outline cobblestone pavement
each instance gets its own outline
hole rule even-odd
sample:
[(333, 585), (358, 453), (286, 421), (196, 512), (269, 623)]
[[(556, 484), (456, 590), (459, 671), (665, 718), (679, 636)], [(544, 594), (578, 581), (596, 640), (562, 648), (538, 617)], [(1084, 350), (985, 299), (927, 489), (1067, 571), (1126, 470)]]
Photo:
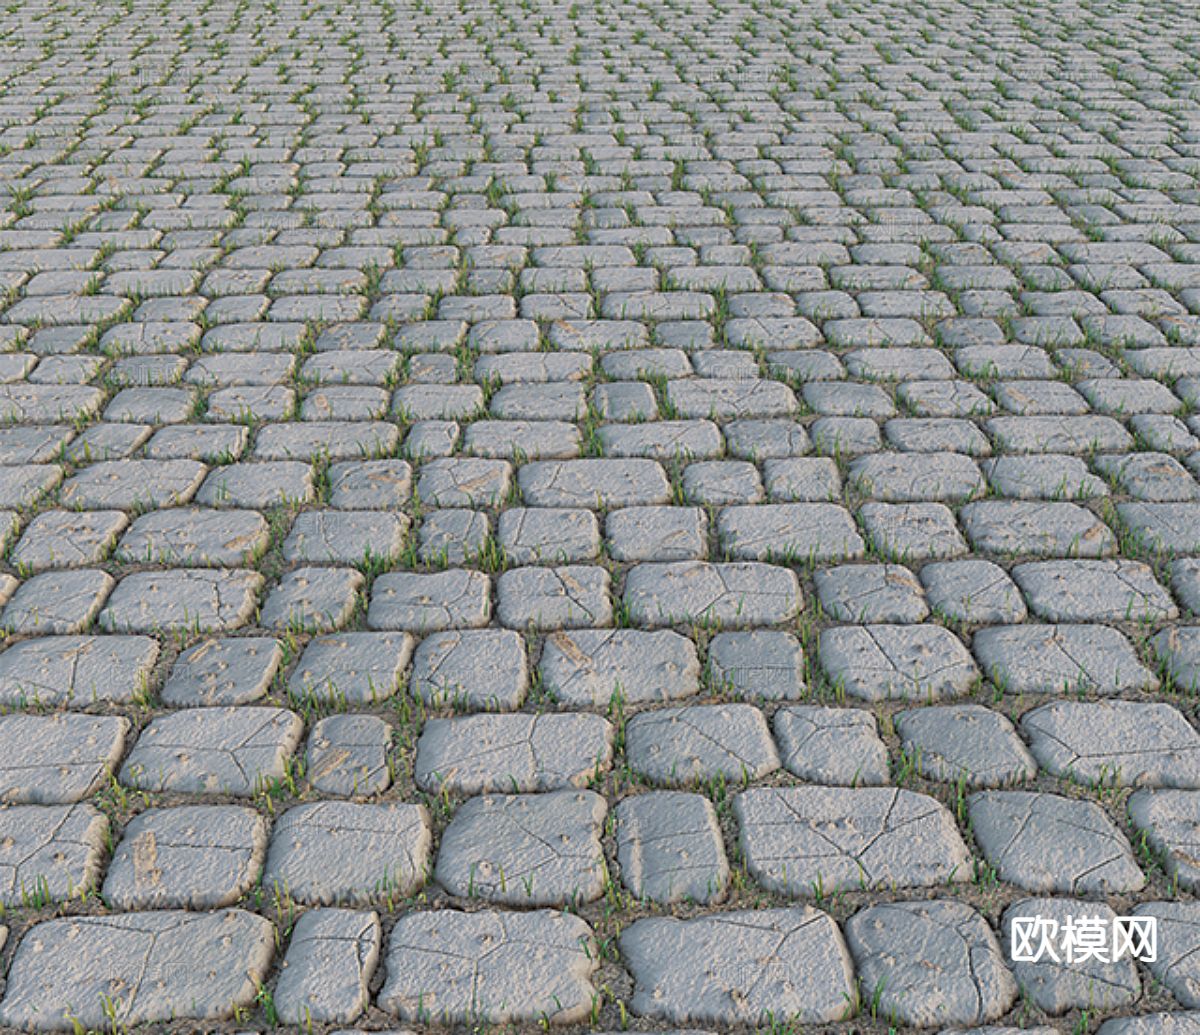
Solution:
[[(466, 1028), (869, 1032), (1023, 1027), (1079, 1035), (1196, 1035), (1200, 1020), (1200, 610), (1200, 9), (1190, 0), (1139, 3), (814, 0), (158, 0), (14, 0), (0, 14), (0, 983), (0, 1029), (120, 1032)], [(1156, 919), (1156, 960), (1012, 961), (1014, 922), (1030, 916)]]

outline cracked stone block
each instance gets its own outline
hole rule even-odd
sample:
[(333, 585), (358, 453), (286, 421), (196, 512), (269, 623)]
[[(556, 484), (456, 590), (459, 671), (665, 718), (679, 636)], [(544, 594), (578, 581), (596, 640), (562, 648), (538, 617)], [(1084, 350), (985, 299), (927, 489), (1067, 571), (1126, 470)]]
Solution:
[(324, 801), (293, 806), (276, 821), (262, 880), (264, 888), (274, 888), (300, 904), (321, 906), (340, 905), (363, 906), (409, 895), (423, 885), (428, 869), (432, 840), (429, 816), (423, 804), (372, 804)]
[(769, 1024), (774, 1017), (788, 1017), (797, 1023), (816, 1024), (836, 1022), (849, 1014), (854, 979), (851, 958), (837, 925), (827, 914), (807, 906), (734, 911), (682, 920), (664, 916), (637, 920), (623, 931), (619, 940), (621, 954), (636, 983), (631, 1004), (634, 1014), (674, 1024)]
[(469, 798), (457, 811), (442, 836), (434, 877), (450, 894), (463, 898), (513, 905), (536, 906), (589, 902), (601, 896), (606, 874), (600, 836), (607, 809), (605, 799), (592, 791), (571, 789), (538, 794), (491, 795)]
[(306, 775), (311, 786), (321, 794), (350, 797), (367, 796), (385, 791), (392, 780), (387, 759), (393, 730), (384, 719), (372, 715), (349, 714), (328, 716), (315, 723), (309, 736), (306, 757)]
[(1107, 621), (1170, 620), (1178, 617), (1179, 612), (1170, 595), (1155, 579), (1151, 568), (1142, 562), (1125, 560), (1062, 560), (1024, 563), (1013, 568), (1012, 575), (1024, 594), (1031, 610), (1038, 616), (1051, 621)]
[(846, 626), (822, 630), (819, 642), (820, 663), (832, 681), (853, 696), (872, 701), (895, 699), (933, 700), (967, 693), (980, 674), (975, 662), (960, 640), (949, 630), (933, 625), (880, 625)]
[(1144, 834), (1146, 841), (1161, 857), (1168, 874), (1177, 880), (1182, 887), (1193, 890), (1200, 886), (1200, 867), (1197, 863), (1199, 840), (1195, 832), (1200, 828), (1200, 796), (1183, 790), (1138, 790), (1128, 800), (1129, 817), (1134, 826)]
[(840, 788), (805, 786), (745, 790), (733, 800), (742, 849), (751, 875), (767, 890), (795, 897), (819, 897), (831, 891), (891, 887), (927, 887), (970, 878), (970, 857), (949, 812), (931, 796), (889, 788)]
[(365, 584), (365, 577), (359, 570), (348, 568), (303, 567), (287, 573), (268, 594), (261, 610), (260, 624), (267, 628), (283, 630), (324, 632), (344, 626), (350, 619), (357, 605), (359, 591)]
[(683, 470), (682, 481), (683, 494), (690, 503), (718, 506), (729, 504), (752, 504), (762, 499), (763, 491), (758, 470), (753, 464), (744, 461), (714, 460), (691, 463)]
[(474, 710), (513, 710), (521, 706), (529, 684), (528, 665), (524, 640), (516, 631), (487, 629), (436, 633), (424, 638), (414, 653), (410, 684), (412, 693), (433, 706), (449, 705)]
[(92, 568), (44, 572), (27, 579), (16, 591), (0, 613), (0, 627), (17, 634), (72, 634), (84, 632), (90, 625), (117, 581), (106, 572)]
[(863, 495), (884, 502), (964, 501), (983, 494), (986, 490), (986, 484), (978, 466), (971, 458), (958, 453), (875, 453), (853, 460), (849, 469), (849, 484)]
[(869, 996), (880, 1014), (895, 1023), (924, 1027), (943, 1025), (980, 1025), (1001, 1018), (1017, 1000), (1018, 986), (1004, 961), (1000, 944), (985, 919), (968, 904), (944, 899), (915, 902), (898, 902), (868, 906), (845, 922), (845, 936), (857, 970), (864, 996)]
[(1138, 453), (1126, 456), (1102, 456), (1095, 459), (1097, 469), (1117, 482), (1123, 490), (1136, 499), (1151, 501), (1189, 501), (1200, 497), (1200, 486), (1186, 468), (1171, 456), (1163, 453)]
[(1130, 530), (1137, 541), (1148, 548), (1173, 553), (1200, 553), (1200, 503), (1169, 503), (1129, 502), (1116, 505), (1120, 522)]
[(1137, 1016), (1111, 1018), (1104, 1022), (1097, 1031), (1097, 1035), (1193, 1035), (1200, 1030), (1200, 1016), (1193, 1012), (1160, 1012)]
[(807, 457), (797, 458), (788, 457), (764, 460), (764, 481), (769, 498), (774, 502), (825, 502), (839, 500), (842, 494), (841, 478), (835, 462), (829, 457)]
[(11, 558), (14, 566), (35, 571), (51, 568), (64, 568), (90, 565), (103, 561), (116, 542), (117, 538), (129, 525), (129, 516), (117, 510), (69, 511), (51, 510), (35, 515), (28, 524), (12, 552)]
[(1141, 890), (1146, 880), (1134, 859), (1127, 839), (1095, 803), (1036, 792), (1014, 791), (981, 791), (969, 796), (968, 805), (971, 824), (981, 851), (1003, 880), (1035, 893), (1090, 894), (1110, 894)]
[(100, 895), (113, 907), (123, 910), (182, 908), (201, 910), (233, 905), (252, 888), (261, 870), (268, 842), (268, 822), (251, 808), (217, 805), (151, 809), (138, 814), (129, 822), (115, 851)]
[(30, 929), (18, 946), (9, 971), (6, 994), (0, 1006), (0, 1023), (26, 1028), (69, 1029), (72, 1023), (99, 1030), (113, 1023), (125, 1025), (174, 1021), (178, 1019), (223, 1020), (252, 1005), (267, 975), (274, 949), (274, 931), (270, 921), (241, 909), (202, 913), (171, 911), (52, 919)]
[(942, 503), (919, 503), (895, 504), (868, 502), (860, 507), (859, 514), (873, 547), (884, 557), (907, 564), (918, 560), (954, 558), (970, 552), (956, 525), (953, 512)]
[(611, 556), (618, 561), (679, 561), (705, 558), (707, 551), (708, 520), (704, 510), (698, 507), (651, 506), (626, 508), (610, 512), (605, 520), (605, 535)]
[(630, 705), (677, 699), (696, 694), (699, 689), (700, 667), (694, 643), (673, 631), (652, 632), (630, 629), (614, 630), (586, 630), (552, 633), (545, 641), (540, 667), (544, 685), (558, 703), (572, 707), (606, 706), (617, 696)]
[(49, 716), (13, 714), (0, 716), (0, 803), (7, 805), (37, 804), (42, 805), (75, 803), (91, 795), (107, 780), (123, 753), (130, 722), (124, 717), (83, 715), (59, 712)]
[(0, 707), (84, 707), (93, 703), (127, 703), (145, 694), (147, 681), (159, 653), (159, 646), (152, 638), (140, 636), (53, 636), (26, 640), (13, 644), (0, 654)]
[(391, 561), (400, 553), (410, 520), (404, 514), (369, 511), (307, 511), (298, 515), (283, 546), (283, 558), (288, 563), (305, 562), (356, 565), (376, 561)]
[(551, 568), (529, 567), (510, 570), (498, 576), (496, 588), (496, 615), (499, 622), (508, 628), (549, 630), (606, 626), (612, 623), (613, 610), (610, 598), (610, 575), (604, 568), (578, 565)]
[(722, 777), (734, 782), (748, 783), (779, 768), (780, 762), (763, 713), (750, 704), (718, 704), (659, 709), (640, 713), (631, 717), (626, 726), (626, 757), (631, 768), (653, 784), (670, 787), (691, 785)]
[(523, 499), (529, 506), (595, 509), (610, 509), (629, 506), (667, 504), (671, 499), (671, 486), (662, 467), (656, 460), (632, 458), (628, 459), (589, 459), (538, 461), (522, 465), (518, 473), (518, 482)]
[(1150, 640), (1155, 655), (1164, 668), (1171, 685), (1185, 691), (1190, 691), (1200, 687), (1200, 627), (1178, 626), (1164, 629)]
[(779, 382), (754, 378), (738, 379), (705, 378), (669, 381), (666, 387), (666, 397), (672, 407), (683, 417), (722, 420), (745, 418), (785, 417), (794, 413), (798, 406), (795, 396), (791, 389)]
[(593, 560), (599, 555), (600, 543), (599, 521), (591, 511), (579, 509), (547, 508), (511, 508), (500, 514), (497, 525), (497, 538), (505, 555), (513, 564), (520, 565), (544, 563), (565, 564), (572, 562)]
[(623, 884), (640, 900), (669, 904), (680, 902), (716, 903), (724, 898), (729, 882), (729, 871), (716, 813), (712, 805), (703, 795), (672, 791), (663, 791), (630, 796), (619, 802), (615, 811), (618, 860)]
[(1195, 950), (1200, 949), (1200, 906), (1193, 902), (1179, 901), (1156, 901), (1139, 905), (1132, 910), (1134, 916), (1153, 917), (1157, 920), (1157, 951), (1155, 959), (1145, 963), (1153, 978), (1166, 987), (1180, 1004), (1192, 1011), (1200, 1007), (1200, 957)]
[(1102, 479), (1091, 473), (1083, 460), (1075, 456), (1047, 454), (1031, 456), (1004, 456), (982, 461), (981, 466), (991, 485), (999, 495), (1010, 499), (1027, 500), (1081, 500), (1108, 495), (1107, 487)]
[(422, 466), (417, 482), (416, 495), (424, 505), (436, 507), (488, 507), (501, 505), (508, 493), (512, 482), (512, 465), (503, 460), (472, 458), (445, 458), (432, 460)]
[(436, 910), (412, 912), (399, 919), (389, 937), (385, 981), (377, 999), (380, 1008), (404, 1021), (453, 1024), (502, 1024), (541, 1021), (566, 1025), (586, 1019), (596, 994), (590, 978), (600, 964), (592, 929), (578, 916), (546, 910), (515, 912)]
[(1088, 692), (1106, 694), (1158, 687), (1158, 680), (1141, 663), (1130, 641), (1118, 630), (1102, 625), (1032, 625), (994, 626), (978, 630), (973, 639), (973, 648), (987, 677), (998, 689), (1011, 694)]
[(1007, 572), (993, 562), (979, 559), (965, 559), (954, 561), (933, 562), (922, 566), (919, 574), (928, 602), (934, 613), (956, 621), (971, 623), (996, 624), (1022, 622), (1027, 616), (1027, 609), (1019, 591)]
[(489, 548), (490, 525), (488, 515), (484, 512), (456, 508), (432, 511), (423, 518), (419, 531), (420, 559), (426, 564), (437, 567), (479, 563)]
[(1050, 773), (1098, 785), (1166, 787), (1200, 789), (1200, 736), (1182, 713), (1168, 704), (1116, 700), (1099, 702), (1052, 702), (1026, 713), (1020, 721), (1035, 758)]
[(137, 518), (118, 544), (116, 559), (120, 561), (159, 565), (233, 567), (250, 563), (267, 547), (269, 536), (267, 521), (256, 511), (229, 509), (214, 510), (187, 507), (149, 513)]
[(430, 574), (410, 573), (392, 573), (379, 576), (374, 582), (366, 622), (371, 629), (404, 630), (423, 633), (459, 628), (477, 628), (487, 624), (491, 616), (490, 583), (488, 576), (480, 572), (457, 569)]
[(887, 784), (889, 776), (888, 751), (879, 734), (874, 716), (865, 710), (816, 706), (788, 706), (776, 712), (773, 719), (773, 728), (783, 767), (806, 782), (857, 787)]
[(959, 515), (969, 541), (975, 550), (999, 556), (1077, 557), (1092, 558), (1108, 556), (1116, 552), (1117, 542), (1113, 532), (1090, 511), (1080, 505), (1066, 502), (1027, 502), (1011, 500), (985, 500), (966, 504)]
[(651, 627), (696, 623), (719, 626), (748, 626), (778, 624), (794, 618), (804, 605), (797, 574), (788, 568), (753, 562), (710, 563), (696, 561), (659, 564), (647, 563), (634, 566), (626, 576), (624, 599), (630, 618), (634, 623)]
[[(1054, 959), (1047, 953), (1038, 961), (1013, 960), (1011, 967), (1022, 994), (1041, 1010), (1054, 1017), (1076, 1008), (1106, 1012), (1126, 1006), (1140, 998), (1142, 989), (1136, 966), (1128, 956), (1115, 960), (1091, 958), (1067, 960), (1060, 940), (1052, 939)], [(1004, 944), (1014, 947), (1013, 927), (1015, 921), (1041, 919), (1058, 925), (1057, 930), (1063, 933), (1068, 923), (1084, 918), (1097, 918), (1109, 932), (1118, 916), (1107, 903), (1070, 899), (1034, 898), (1017, 901), (1006, 909), (1001, 920), (1001, 938)]]
[(120, 771), (121, 783), (144, 790), (251, 797), (272, 781), (284, 777), (287, 760), (298, 746), (304, 725), (300, 717), (284, 709), (265, 707), (215, 707), (194, 709), (155, 717), (143, 730)]
[(288, 679), (288, 693), (298, 698), (326, 699), (356, 706), (388, 699), (395, 693), (413, 650), (413, 637), (407, 633), (378, 633), (353, 632), (316, 637), (310, 641)]
[(711, 681), (715, 691), (744, 699), (773, 700), (797, 699), (804, 693), (805, 687), (803, 650), (798, 639), (792, 634), (780, 631), (758, 630), (747, 632), (722, 632), (713, 637), (709, 644), (708, 661)]
[(331, 464), (328, 471), (330, 486), (330, 505), (341, 510), (361, 509), (378, 510), (398, 508), (408, 501), (411, 490), (412, 470), (409, 462), (393, 459), (348, 461)]
[(469, 795), (502, 792), (525, 793), (583, 787), (612, 764), (613, 732), (610, 722), (598, 715), (570, 713), (533, 714), (479, 715), (427, 720), (417, 744), (413, 778), (419, 788), (435, 793), (445, 789), (453, 793)]
[(382, 938), (380, 921), (376, 913), (333, 908), (318, 908), (305, 913), (296, 921), (273, 996), (279, 1019), (286, 1024), (347, 1023), (355, 1021), (369, 1005), (369, 986), (379, 960)]
[(265, 695), (283, 659), (282, 648), (276, 639), (265, 637), (239, 637), (235, 638), (208, 638), (182, 652), (177, 659), (161, 691), (162, 703), (176, 707), (187, 707), (249, 704)]
[(107, 817), (89, 804), (58, 805), (16, 805), (0, 808), (0, 906), (34, 908), (83, 896), (94, 888), (100, 876), (109, 827)]
[(129, 574), (118, 583), (98, 617), (99, 624), (110, 632), (228, 631), (246, 624), (255, 612), (258, 594), (264, 582), (262, 574), (247, 570), (178, 569), (162, 572), (144, 572)]
[(207, 472), (205, 465), (195, 460), (154, 461), (150, 460), (110, 460), (91, 464), (64, 482), (59, 493), (59, 500), (64, 507), (92, 510), (174, 507), (188, 502), (197, 492)]
[(822, 610), (835, 620), (849, 622), (913, 623), (922, 621), (929, 613), (920, 583), (912, 572), (900, 565), (865, 564), (841, 566), (818, 570), (813, 576)]
[(932, 706), (903, 712), (895, 716), (895, 724), (905, 754), (912, 759), (917, 771), (930, 779), (974, 787), (996, 787), (1031, 779), (1037, 774), (1037, 764), (1009, 720), (997, 712), (976, 703), (947, 706)]
[(844, 507), (830, 503), (782, 503), (724, 507), (719, 513), (718, 530), (721, 544), (731, 558), (746, 561), (778, 560), (782, 563), (806, 563), (857, 558), (863, 555), (865, 546), (852, 517)]

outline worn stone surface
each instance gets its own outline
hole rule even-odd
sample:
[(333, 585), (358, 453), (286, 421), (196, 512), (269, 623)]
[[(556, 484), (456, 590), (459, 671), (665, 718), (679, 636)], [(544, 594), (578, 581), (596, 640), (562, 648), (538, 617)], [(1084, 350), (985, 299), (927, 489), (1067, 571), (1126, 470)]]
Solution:
[(933, 798), (902, 789), (874, 788), (789, 787), (752, 789), (740, 793), (734, 802), (742, 849), (752, 876), (767, 889), (798, 897), (817, 897), (837, 889), (928, 886), (969, 879), (969, 856), (949, 813)]
[(20, 805), (0, 810), (0, 904), (9, 907), (62, 901), (82, 895), (92, 890), (99, 876), (108, 820), (88, 803), (60, 806)]
[(605, 718), (590, 714), (553, 713), (536, 715), (482, 715), (429, 720), (422, 731), (414, 764), (414, 779), (421, 788), (435, 792), (443, 788), (463, 794), (546, 791), (585, 786), (593, 776), (607, 768), (612, 758), (613, 728)]
[(201, 913), (170, 911), (56, 919), (34, 927), (17, 947), (0, 1007), (0, 1021), (18, 1027), (69, 1031), (72, 1022), (100, 1030), (114, 1018), (124, 1024), (167, 1022), (174, 1019), (223, 1020), (254, 1002), (258, 986), (267, 975), (275, 945), (270, 921), (241, 909)]
[(382, 937), (379, 916), (374, 913), (331, 908), (310, 910), (298, 919), (286, 954), (280, 966), (280, 974), (273, 996), (280, 1020), (287, 1024), (348, 1023), (357, 1019), (369, 1004), (369, 985), (379, 960)]
[(1043, 793), (1020, 791), (980, 791), (969, 798), (970, 821), (981, 850), (1002, 879), (1033, 892), (1075, 894), (1138, 891), (1145, 883), (1145, 877), (1135, 861), (1126, 838), (1096, 803)]
[[(241, 909), (271, 922), (272, 962), (225, 941), (219, 979), (201, 985), (182, 950), (136, 990), (161, 1016), (121, 1013), (145, 951), (122, 949), (108, 1015), (47, 990), (29, 1027), (127, 1032), (459, 1026), (771, 1029), (827, 1026), (1019, 1030), (1042, 1024), (1114, 1035), (1200, 1028), (1183, 996), (1148, 980), (1140, 998), (1091, 1002), (1062, 974), (1067, 1014), (1047, 1014), (1031, 998), (1008, 1009), (981, 977), (974, 1011), (960, 965), (924, 962), (897, 1013), (857, 971), (837, 979), (825, 952), (792, 957), (786, 928), (752, 943), (735, 922), (652, 961), (672, 978), (642, 989), (618, 943), (636, 922), (768, 913), (785, 900), (748, 870), (733, 802), (742, 793), (860, 803), (817, 821), (803, 809), (754, 828), (755, 868), (794, 895), (793, 831), (807, 823), (840, 847), (845, 887), (816, 893), (838, 921), (889, 901), (969, 900), (993, 925), (1023, 895), (1073, 892), (1129, 913), (1154, 900), (1189, 904), (1200, 649), (1200, 211), (1194, 11), (1179, 3), (805, 3), (557, 4), (542, 0), (269, 3), (25, 0), (0, 10), (0, 583), (0, 810), (87, 808), (108, 819), (86, 896), (31, 895), (3, 908), (0, 976), (51, 918)], [(485, 796), (522, 798), (528, 810), (590, 793), (603, 821), (546, 820), (582, 837), (589, 862), (545, 900), (580, 916), (550, 951), (528, 905), (426, 887), (444, 835)], [(461, 910), (474, 942), (414, 934), (386, 974), (368, 972), (397, 925), (436, 929)], [(250, 817), (261, 817), (277, 867), (287, 840), (301, 901), (262, 881)], [(546, 831), (505, 821), (481, 860), (530, 859)], [(944, 841), (893, 821), (920, 791), (952, 817)], [(973, 820), (970, 803), (1036, 793), (1052, 814)], [(305, 911), (346, 906), (380, 914), (327, 914), (349, 937), (305, 936)], [(85, 969), (68, 938), (42, 957), (48, 981)], [(899, 869), (863, 890), (855, 861), (875, 851)], [(1145, 885), (1137, 883), (1108, 827), (1126, 836)], [(60, 872), (88, 869), (64, 840)], [(903, 884), (925, 867), (954, 884)]]
[(476, 1023), (534, 1022), (544, 1018), (561, 1024), (581, 1021), (589, 1012), (595, 991), (590, 978), (599, 965), (593, 935), (587, 924), (577, 916), (545, 910), (517, 912), (437, 910), (410, 913), (398, 920), (389, 937), (386, 961), (386, 979), (378, 997), (379, 1007), (407, 1022)]
[(44, 716), (15, 713), (0, 717), (0, 802), (7, 804), (64, 804), (80, 801), (99, 789), (107, 780), (121, 757), (130, 728), (130, 722), (123, 717), (82, 715), (61, 712)]
[(775, 1016), (790, 1016), (802, 1023), (824, 1023), (841, 1019), (846, 1014), (853, 976), (850, 956), (836, 924), (824, 913), (807, 906), (793, 908), (727, 912), (683, 921), (667, 917), (638, 920), (620, 936), (621, 951), (636, 982), (631, 1007), (637, 1014), (676, 1024), (760, 1024)]
[(599, 836), (606, 809), (604, 797), (586, 790), (561, 790), (538, 795), (490, 795), (471, 798), (459, 808), (442, 837), (435, 872), (436, 880), (452, 894), (464, 898), (527, 906), (552, 905), (591, 901), (601, 895), (605, 870)]
[(125, 910), (177, 908), (210, 909), (232, 905), (250, 889), (260, 873), (267, 846), (268, 825), (264, 817), (249, 808), (233, 806), (188, 806), (144, 811), (131, 820), (115, 850), (100, 894), (115, 908)]
[(1005, 964), (1000, 945), (985, 919), (966, 903), (937, 899), (924, 902), (899, 902), (871, 906), (855, 914), (845, 924), (846, 937), (861, 983), (877, 1001), (880, 1012), (906, 1025), (929, 1027), (937, 1025), (980, 1025), (1001, 1018), (1017, 998), (1019, 986)]
[(294, 806), (275, 823), (262, 880), (264, 887), (273, 888), (306, 905), (361, 904), (407, 895), (423, 884), (431, 847), (430, 821), (424, 806), (400, 804), (375, 805), (344, 802), (321, 802)]
[(718, 820), (712, 804), (702, 795), (683, 792), (667, 791), (636, 795), (623, 799), (615, 810), (617, 829), (617, 853), (623, 883), (637, 898), (668, 904), (682, 901), (704, 903), (718, 902), (724, 897), (729, 880), (729, 867), (726, 859)]

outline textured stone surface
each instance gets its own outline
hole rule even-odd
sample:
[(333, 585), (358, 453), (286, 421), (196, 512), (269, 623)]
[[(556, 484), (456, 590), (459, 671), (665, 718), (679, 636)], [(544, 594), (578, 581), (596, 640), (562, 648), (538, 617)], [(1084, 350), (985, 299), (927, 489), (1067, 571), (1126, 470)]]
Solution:
[(599, 715), (554, 713), (537, 715), (483, 715), (429, 720), (422, 731), (414, 764), (414, 778), (420, 788), (433, 791), (445, 788), (457, 793), (474, 794), (504, 791), (531, 792), (583, 786), (596, 774), (607, 768), (612, 758), (613, 726)]
[(230, 806), (186, 806), (177, 808), (146, 810), (129, 822), (114, 853), (101, 894), (114, 908), (126, 910), (171, 908), (208, 909), (231, 905), (250, 889), (260, 873), (267, 846), (268, 823), (252, 809)]
[(407, 1022), (469, 1023), (483, 1020), (491, 1023), (532, 1022), (545, 1018), (561, 1024), (580, 1021), (588, 1014), (595, 991), (590, 979), (598, 965), (595, 941), (587, 924), (578, 917), (549, 911), (511, 912), (438, 910), (412, 913), (398, 920), (388, 940), (386, 980), (377, 1000), (381, 1008)]
[(170, 911), (50, 920), (31, 929), (18, 947), (9, 971), (5, 997), (0, 1004), (0, 1021), (14, 1026), (56, 1030), (71, 1027), (72, 1021), (98, 1030), (114, 1019), (123, 1024), (166, 1022), (173, 1019), (222, 1020), (254, 1002), (259, 984), (266, 976), (274, 950), (272, 925), (264, 918), (239, 909), (205, 913)]
[(93, 889), (100, 872), (108, 820), (88, 803), (60, 806), (19, 805), (0, 810), (0, 904), (7, 907), (43, 904), (80, 896)]
[(964, 902), (933, 900), (925, 902), (901, 902), (871, 906), (852, 916), (845, 924), (846, 937), (864, 992), (878, 1002), (879, 1012), (906, 1025), (926, 1027), (937, 1025), (978, 1025), (1001, 1018), (1017, 998), (1018, 984), (1006, 966), (996, 937), (982, 916)]
[(902, 789), (864, 788), (793, 787), (752, 789), (739, 794), (734, 803), (742, 849), (752, 876), (767, 889), (795, 896), (819, 896), (838, 889), (927, 886), (969, 879), (969, 856), (949, 813), (933, 798)]
[(0, 717), (0, 802), (7, 804), (60, 804), (80, 801), (98, 789), (107, 779), (122, 755), (130, 724), (124, 717), (80, 715), (68, 713), (40, 716), (16, 713)]
[(335, 802), (322, 802), (294, 806), (275, 823), (262, 881), (265, 888), (275, 888), (300, 903), (313, 905), (364, 904), (392, 896), (403, 897), (423, 883), (431, 846), (429, 818), (424, 806), (398, 804), (378, 805)]
[(668, 904), (682, 901), (704, 903), (717, 902), (723, 898), (729, 881), (729, 868), (726, 860), (717, 816), (710, 802), (700, 794), (668, 791), (631, 796), (622, 800), (615, 810), (617, 829), (617, 854), (623, 884), (638, 898)]
[(637, 1014), (676, 1024), (762, 1024), (771, 1016), (789, 1016), (804, 1024), (836, 1021), (847, 1015), (853, 975), (849, 953), (836, 924), (825, 913), (806, 907), (729, 912), (691, 919), (653, 918), (636, 921), (620, 936), (621, 953), (636, 981), (631, 1007)]
[(442, 837), (435, 872), (436, 881), (456, 896), (509, 904), (532, 906), (591, 901), (601, 894), (604, 877), (604, 863), (599, 837), (606, 810), (605, 799), (591, 791), (562, 790), (539, 795), (493, 795), (471, 798), (459, 808)]
[(273, 996), (280, 1021), (291, 1024), (333, 1022), (348, 1023), (357, 1019), (369, 1003), (369, 985), (379, 959), (382, 938), (379, 917), (373, 912), (362, 913), (344, 909), (323, 908), (304, 913), (296, 923)]
[[(1040, 1025), (1111, 1035), (1200, 1030), (1185, 995), (1147, 980), (1140, 998), (1087, 1000), (1072, 975), (1052, 975), (1039, 997), (998, 1013), (996, 990), (980, 977), (975, 1010), (960, 964), (897, 956), (915, 977), (896, 1009), (860, 972), (833, 978), (778, 931), (753, 944), (735, 920), (671, 953), (648, 936), (643, 956), (672, 973), (656, 999), (620, 952), (631, 925), (772, 912), (798, 894), (838, 920), (889, 902), (969, 901), (993, 928), (1023, 895), (1074, 893), (1126, 914), (1154, 901), (1191, 905), (1200, 663), (1200, 200), (1194, 11), (1180, 3), (770, 3), (334, 2), (20, 0), (0, 12), (0, 698), (0, 823), (72, 807), (108, 823), (101, 836), (56, 841), (18, 864), (59, 881), (1, 909), (0, 978), (50, 919), (241, 908), (272, 923), (273, 960), (242, 960), (231, 936), (221, 966), (242, 975), (218, 1008), (181, 953), (137, 990), (163, 1007), (155, 1021), (122, 1015), (141, 950), (121, 950), (109, 1013), (46, 993), (60, 1031), (423, 1029), (448, 1016), (456, 1027), (708, 1028), (976, 1029), (1006, 1035)], [(439, 851), (484, 796), (521, 798), (535, 825), (488, 819), (473, 854), (507, 868), (562, 832), (586, 845), (547, 902), (582, 918), (548, 951), (529, 904), (428, 886)], [(823, 820), (809, 804), (755, 827), (747, 857), (734, 801), (844, 802)], [(801, 889), (798, 840), (837, 850), (836, 890)], [(476, 940), (416, 934), (385, 973), (368, 973), (395, 930), (460, 922)], [(329, 908), (349, 937), (306, 937), (306, 911)], [(264, 878), (257, 822), (299, 896)], [(1036, 793), (1040, 811), (973, 817), (990, 804)], [(77, 959), (67, 939), (41, 957), (56, 981)], [(593, 793), (586, 818), (577, 822), (554, 803)], [(940, 810), (897, 825), (907, 806), (936, 800)], [(62, 902), (67, 875), (93, 889)], [(858, 873), (880, 854), (893, 877)]]
[(971, 796), (968, 807), (972, 827), (983, 854), (1002, 879), (1033, 892), (1075, 894), (1138, 891), (1146, 880), (1134, 859), (1127, 839), (1095, 803), (1042, 793), (1019, 791), (983, 791)]

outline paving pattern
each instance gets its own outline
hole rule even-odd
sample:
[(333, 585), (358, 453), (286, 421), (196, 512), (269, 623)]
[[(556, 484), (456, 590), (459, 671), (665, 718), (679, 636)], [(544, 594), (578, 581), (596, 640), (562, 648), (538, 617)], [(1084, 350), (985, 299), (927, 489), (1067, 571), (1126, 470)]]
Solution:
[[(1193, 1), (771, 0), (15, 0), (0, 15), (0, 1030), (126, 1032), (493, 1030), (864, 1032), (1034, 1029), (1041, 1035), (1198, 1035), (1200, 1024), (1200, 683), (1200, 10)], [(1013, 921), (1029, 914), (1155, 917), (1160, 949), (1154, 962), (1013, 962)]]

